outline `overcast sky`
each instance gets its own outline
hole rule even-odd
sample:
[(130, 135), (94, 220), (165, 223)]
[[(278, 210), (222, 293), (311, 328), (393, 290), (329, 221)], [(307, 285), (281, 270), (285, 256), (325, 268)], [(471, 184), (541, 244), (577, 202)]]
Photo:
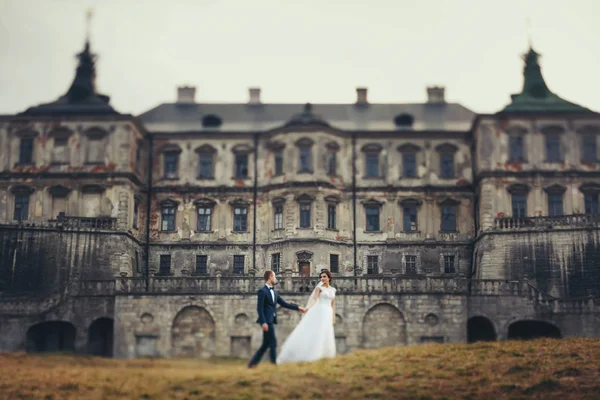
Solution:
[(85, 12), (91, 6), (94, 11), (91, 27), (92, 50), (100, 56), (97, 65), (97, 85), (100, 91), (111, 96), (111, 103), (119, 112), (139, 114), (161, 103), (175, 101), (177, 84), (196, 85), (198, 102), (246, 102), (248, 86), (261, 86), (263, 102), (354, 102), (356, 86), (368, 86), (370, 102), (424, 102), (428, 85), (445, 85), (448, 101), (458, 102), (479, 113), (496, 112), (509, 102), (510, 94), (520, 91), (522, 84), (522, 55), (528, 48), (527, 18), (530, 18), (534, 48), (540, 53), (544, 76), (550, 89), (566, 99), (600, 111), (600, 50), (600, 0), (209, 0), (0, 0), (0, 115), (21, 112), (29, 106), (54, 100), (69, 88), (76, 64), (74, 55), (82, 49), (85, 36)]

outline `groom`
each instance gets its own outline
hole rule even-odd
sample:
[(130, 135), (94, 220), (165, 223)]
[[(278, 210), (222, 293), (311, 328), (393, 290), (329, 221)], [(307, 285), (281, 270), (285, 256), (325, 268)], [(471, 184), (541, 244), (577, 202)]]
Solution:
[(276, 305), (279, 304), (283, 307), (305, 313), (305, 309), (294, 304), (290, 304), (284, 301), (273, 288), (277, 281), (274, 271), (268, 270), (264, 272), (265, 285), (258, 292), (258, 303), (257, 307), (258, 315), (257, 323), (261, 325), (263, 332), (263, 340), (262, 344), (250, 361), (248, 365), (249, 369), (255, 367), (260, 361), (267, 349), (270, 349), (270, 360), (274, 365), (276, 362), (276, 353), (277, 345), (274, 327), (277, 323), (276, 310)]

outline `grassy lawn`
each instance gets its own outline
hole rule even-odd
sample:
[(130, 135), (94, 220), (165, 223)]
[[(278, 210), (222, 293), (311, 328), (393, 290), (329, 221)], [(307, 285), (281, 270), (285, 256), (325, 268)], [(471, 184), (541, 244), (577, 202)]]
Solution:
[(534, 341), (481, 343), (470, 345), (428, 345), (360, 351), (331, 360), (275, 367), (263, 361), (257, 369), (245, 369), (246, 360), (219, 359), (210, 361), (153, 359), (117, 360), (80, 356), (56, 355), (0, 354), (0, 399), (272, 399), (282, 398), (343, 399), (456, 399), (515, 399), (528, 398), (551, 399), (600, 399), (600, 339), (544, 339)]

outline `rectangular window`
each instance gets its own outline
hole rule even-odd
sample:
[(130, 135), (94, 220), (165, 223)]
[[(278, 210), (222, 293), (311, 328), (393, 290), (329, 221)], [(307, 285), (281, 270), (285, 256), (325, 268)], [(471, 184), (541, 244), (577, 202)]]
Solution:
[(329, 267), (330, 272), (334, 273), (338, 273), (339, 271), (339, 255), (335, 254), (330, 254), (330, 258)]
[(307, 204), (305, 203), (299, 205), (300, 217), (300, 228), (310, 228), (311, 226), (311, 204)]
[(330, 176), (337, 176), (337, 167), (336, 152), (330, 150), (327, 155), (327, 162), (326, 166), (327, 170), (327, 175)]
[(53, 147), (52, 152), (52, 164), (69, 164), (69, 159), (68, 138), (55, 138)]
[(204, 275), (208, 274), (208, 270), (207, 265), (208, 256), (206, 255), (196, 255), (196, 269), (195, 273), (199, 275)]
[(409, 275), (416, 275), (417, 273), (416, 260), (416, 256), (414, 255), (407, 255), (406, 257), (405, 255), (406, 274)]
[(274, 155), (275, 159), (275, 175), (283, 175), (283, 160), (284, 162), (283, 154), (283, 150), (277, 150)]
[(417, 219), (418, 214), (417, 213), (417, 207), (403, 207), (403, 226), (405, 232), (415, 232), (418, 230)]
[(310, 172), (312, 171), (311, 164), (311, 148), (307, 146), (302, 146), (304, 147), (299, 147), (299, 171), (302, 172)]
[(91, 138), (90, 136), (87, 145), (87, 164), (104, 164), (105, 155), (106, 147), (104, 138), (100, 137)]
[(368, 256), (367, 257), (367, 274), (371, 275), (378, 274), (379, 272), (378, 260), (378, 256), (374, 255), (370, 255)]
[(233, 273), (239, 274), (243, 274), (244, 272), (245, 256), (243, 255), (234, 255)]
[(247, 208), (245, 207), (235, 207), (234, 210), (234, 232), (246, 232), (247, 230)]
[(597, 139), (596, 135), (584, 135), (582, 142), (582, 161), (587, 162), (597, 162)]
[(135, 163), (135, 170), (138, 172), (140, 172), (141, 168), (141, 164), (142, 148), (142, 144), (138, 142), (136, 150)]
[(518, 218), (522, 218), (527, 216), (527, 200), (525, 194), (512, 194), (512, 216)]
[(456, 232), (456, 206), (442, 206), (442, 211), (441, 232)]
[(444, 258), (444, 273), (450, 274), (456, 272), (455, 263), (455, 256), (453, 255), (445, 255)]
[(279, 230), (283, 229), (283, 207), (282, 205), (278, 205), (274, 207), (274, 228), (275, 230)]
[(563, 195), (558, 193), (548, 193), (548, 216), (563, 216)]
[(160, 259), (159, 274), (161, 275), (165, 275), (170, 274), (171, 268), (171, 255), (160, 255)]
[(164, 163), (164, 178), (176, 178), (177, 176), (179, 155), (176, 153), (163, 153)]
[(29, 164), (33, 163), (33, 146), (34, 138), (21, 138), (20, 143), (19, 164)]
[(197, 232), (211, 232), (211, 221), (212, 207), (201, 206), (197, 208)]
[(596, 215), (600, 213), (599, 210), (600, 209), (599, 204), (599, 198), (598, 194), (594, 193), (587, 193), (584, 195), (585, 207), (585, 213), (588, 214), (596, 214)]
[(380, 176), (379, 165), (379, 154), (377, 153), (368, 153), (365, 155), (366, 165), (366, 177), (378, 177)]
[(19, 221), (23, 221), (28, 219), (29, 198), (29, 194), (15, 194), (14, 216), (14, 220)]
[(520, 162), (524, 161), (523, 136), (509, 136), (509, 161), (514, 162)]
[(334, 204), (329, 204), (328, 207), (328, 213), (327, 228), (330, 229), (336, 229), (336, 210), (337, 206)]
[(561, 162), (562, 158), (560, 146), (560, 135), (546, 135), (546, 152), (547, 162)]
[(139, 210), (139, 201), (137, 200), (134, 201), (133, 220), (133, 228), (137, 229), (138, 228)]
[(235, 157), (235, 178), (242, 179), (247, 178), (248, 176), (248, 154), (236, 154)]
[(214, 179), (213, 162), (213, 156), (209, 154), (201, 154), (199, 157), (199, 172), (198, 177), (201, 179)]
[(440, 153), (440, 168), (441, 178), (446, 179), (451, 179), (455, 177), (454, 164), (454, 153)]
[(414, 153), (403, 153), (402, 157), (403, 161), (403, 176), (406, 177), (416, 177), (416, 154)]
[(366, 232), (380, 231), (380, 221), (379, 211), (380, 211), (379, 207), (365, 207), (366, 219)]
[(277, 273), (280, 271), (281, 259), (281, 254), (279, 253), (275, 253), (271, 255), (271, 270), (276, 273)]
[(175, 231), (175, 211), (176, 209), (174, 205), (162, 206), (162, 222), (161, 231)]

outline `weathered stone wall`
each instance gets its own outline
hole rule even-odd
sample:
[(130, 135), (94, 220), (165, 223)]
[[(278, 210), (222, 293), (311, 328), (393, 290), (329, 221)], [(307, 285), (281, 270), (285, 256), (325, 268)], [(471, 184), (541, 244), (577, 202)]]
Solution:
[[(596, 296), (600, 293), (600, 238), (598, 229), (580, 230), (563, 229), (559, 226), (553, 229), (517, 228), (503, 232), (487, 233), (478, 240), (475, 246), (475, 264), (474, 277), (480, 279), (496, 279), (519, 280), (526, 276), (535, 281), (540, 290), (556, 297), (579, 297), (591, 295)], [(546, 224), (552, 225), (552, 221), (547, 221)]]
[[(184, 350), (188, 356), (201, 357), (210, 355), (248, 357), (261, 345), (262, 332), (256, 322), (256, 295), (223, 295), (188, 296), (166, 295), (158, 297), (145, 295), (133, 296), (116, 296), (115, 339), (115, 356), (126, 358), (145, 355), (171, 356), (182, 349), (181, 343), (187, 343)], [(350, 294), (336, 296), (336, 308), (337, 320), (335, 328), (339, 352), (345, 352), (360, 348), (380, 347), (384, 345), (408, 345), (434, 340), (449, 342), (463, 342), (466, 338), (467, 301), (465, 296), (455, 295), (409, 295), (393, 294), (387, 295)], [(299, 312), (282, 310), (277, 313), (279, 322), (277, 327), (278, 345), (281, 345), (300, 319)], [(286, 301), (302, 305), (307, 301), (308, 295), (281, 295)], [(181, 322), (188, 313), (198, 317), (186, 322)]]
[(56, 293), (74, 281), (106, 279), (112, 279), (121, 273), (125, 273), (129, 276), (141, 275), (143, 263), (143, 252), (140, 244), (128, 235), (107, 231), (93, 230), (56, 229), (16, 228), (5, 226), (0, 228), (0, 293), (4, 297), (19, 295), (41, 296)]

